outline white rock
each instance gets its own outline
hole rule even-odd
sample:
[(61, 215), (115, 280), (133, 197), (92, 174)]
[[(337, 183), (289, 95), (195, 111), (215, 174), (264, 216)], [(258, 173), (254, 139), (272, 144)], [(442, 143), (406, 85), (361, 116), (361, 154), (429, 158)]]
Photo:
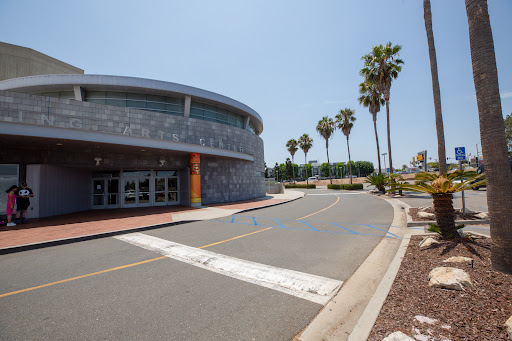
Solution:
[(451, 257), (445, 260), (442, 261), (446, 263), (450, 262), (459, 263), (471, 262), (473, 259), (468, 257), (456, 256), (455, 257)]
[(512, 316), (506, 321), (505, 326), (507, 330), (509, 340), (512, 340)]
[(425, 211), (431, 208), (428, 206), (424, 206), (426, 207), (419, 207), (418, 210), (421, 211)]
[(435, 220), (435, 214), (433, 213), (431, 213), (419, 211), (418, 213), (417, 211), (417, 216), (420, 218), (424, 218), (432, 220)]
[(466, 272), (460, 269), (448, 267), (439, 267), (432, 270), (429, 275), (429, 286), (455, 290), (463, 290), (463, 286), (471, 286), (472, 284), (470, 277)]
[(414, 318), (421, 323), (434, 324), (439, 321), (436, 319), (435, 319), (420, 315), (416, 315)]
[(420, 242), (419, 247), (422, 248), (431, 246), (433, 244), (439, 244), (439, 242), (433, 238), (431, 237), (426, 237)]
[(476, 214), (475, 216), (480, 219), (488, 219), (489, 217), (487, 213), (483, 212)]
[(396, 331), (389, 335), (381, 341), (414, 341), (416, 340), (408, 336), (400, 331)]

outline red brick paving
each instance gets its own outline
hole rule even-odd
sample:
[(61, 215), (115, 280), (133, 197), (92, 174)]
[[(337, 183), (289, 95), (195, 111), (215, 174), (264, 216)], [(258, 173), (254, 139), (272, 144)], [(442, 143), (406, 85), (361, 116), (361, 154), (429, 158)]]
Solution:
[[(29, 219), (29, 223), (11, 227), (0, 227), (0, 248), (10, 247), (56, 240), (104, 233), (146, 226), (168, 223), (173, 221), (173, 214), (193, 211), (201, 209), (181, 206), (166, 206), (164, 207), (130, 208), (102, 210), (91, 210), (51, 217), (35, 219)], [(228, 203), (215, 204), (207, 206), (225, 209), (248, 209), (267, 206), (288, 201), (287, 199), (272, 199), (258, 199)]]

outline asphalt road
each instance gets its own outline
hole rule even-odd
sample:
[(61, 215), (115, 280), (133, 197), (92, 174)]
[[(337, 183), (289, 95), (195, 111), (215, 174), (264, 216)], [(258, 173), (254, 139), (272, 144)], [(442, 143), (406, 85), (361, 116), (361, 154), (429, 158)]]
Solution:
[[(243, 274), (228, 275), (210, 268), (209, 259), (198, 266), (165, 256), (159, 251), (148, 250), (115, 237), (95, 240), (0, 256), (0, 340), (275, 340), (290, 340), (308, 325), (322, 308), (322, 304), (259, 283), (243, 280)], [(234, 260), (269, 268), (287, 276), (296, 272), (320, 280), (340, 282), (347, 280), (384, 236), (394, 238), (387, 231), (393, 218), (393, 210), (385, 200), (362, 193), (348, 194), (318, 189), (308, 191), (304, 198), (282, 205), (251, 211), (220, 219), (178, 225), (142, 233), (142, 237), (164, 242), (170, 241), (192, 247), (192, 252), (206, 250), (226, 259), (228, 263)], [(245, 272), (244, 266), (232, 272)], [(174, 245), (162, 252), (172, 252)]]

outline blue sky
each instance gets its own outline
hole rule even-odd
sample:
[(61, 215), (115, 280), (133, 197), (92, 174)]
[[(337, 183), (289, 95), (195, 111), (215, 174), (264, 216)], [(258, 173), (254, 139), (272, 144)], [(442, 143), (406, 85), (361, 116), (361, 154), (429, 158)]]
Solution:
[[(90, 74), (107, 74), (141, 77), (180, 83), (205, 89), (233, 98), (251, 107), (260, 114), (264, 122), (265, 159), (268, 166), (283, 162), (289, 155), (285, 147), (286, 140), (308, 133), (315, 141), (307, 159), (326, 162), (325, 142), (315, 131), (316, 124), (325, 115), (332, 117), (341, 109), (347, 107), (355, 109), (357, 120), (350, 136), (352, 160), (371, 160), (377, 167), (377, 156), (371, 114), (357, 102), (359, 84), (362, 80), (358, 73), (362, 66), (361, 56), (369, 52), (374, 45), (389, 42), (402, 45), (401, 57), (405, 62), (402, 72), (392, 86), (390, 104), (393, 162), (396, 167), (407, 164), (417, 152), (426, 149), (433, 160), (438, 157), (429, 58), (423, 16), (423, 2), (418, 0), (304, 1), (93, 1), (18, 1), (0, 1), (0, 41), (29, 47), (83, 69)], [(454, 147), (465, 146), (468, 153), (476, 154), (476, 144), (481, 152), (477, 110), (470, 55), (467, 18), (463, 0), (432, 0), (432, 13), (444, 120), (447, 155), (454, 158)], [(490, 0), (489, 10), (493, 32), (504, 116), (512, 112), (511, 24), (512, 0)], [(348, 161), (345, 137), (338, 131), (330, 141), (330, 161)], [(387, 152), (385, 107), (377, 118), (381, 153)], [(304, 155), (300, 149), (296, 155), (296, 163), (304, 163)]]

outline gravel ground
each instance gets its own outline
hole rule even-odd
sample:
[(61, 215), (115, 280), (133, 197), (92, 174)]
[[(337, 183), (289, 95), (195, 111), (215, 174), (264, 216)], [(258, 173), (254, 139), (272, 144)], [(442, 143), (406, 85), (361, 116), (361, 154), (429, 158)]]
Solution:
[[(418, 340), (424, 341), (488, 340), (507, 340), (506, 330), (503, 326), (505, 322), (512, 314), (512, 276), (493, 271), (490, 262), (490, 239), (480, 238), (472, 242), (457, 243), (445, 241), (426, 249), (421, 250), (417, 247), (423, 236), (413, 236), (396, 278), (368, 340), (380, 340), (395, 331), (400, 331)], [(450, 266), (465, 270), (471, 277), (473, 286), (460, 291), (428, 287), (428, 273), (437, 266)], [(462, 256), (474, 258), (474, 269), (469, 263), (443, 263), (442, 261), (453, 256)]]

